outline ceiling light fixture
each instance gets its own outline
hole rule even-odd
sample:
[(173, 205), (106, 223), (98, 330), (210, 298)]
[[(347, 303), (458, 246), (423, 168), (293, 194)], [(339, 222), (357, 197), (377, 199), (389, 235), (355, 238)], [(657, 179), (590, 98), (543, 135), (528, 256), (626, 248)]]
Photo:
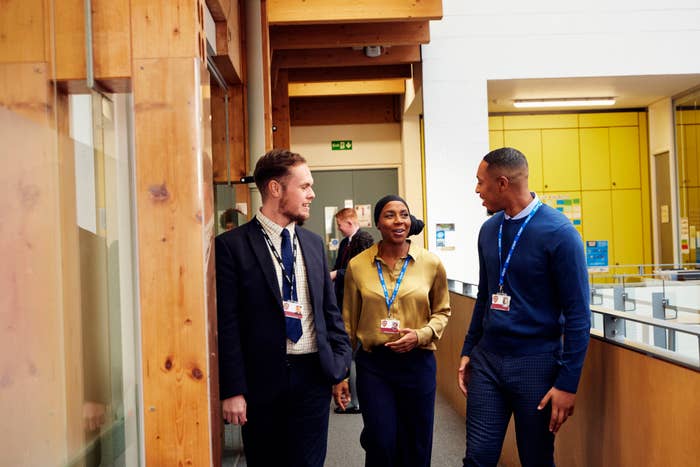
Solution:
[(364, 48), (364, 52), (366, 56), (370, 58), (374, 58), (379, 57), (382, 53), (382, 47), (378, 45), (372, 45), (370, 46), (365, 46)]
[(551, 99), (547, 98), (539, 99), (515, 99), (513, 102), (514, 107), (519, 108), (533, 108), (556, 107), (577, 107), (600, 106), (609, 106), (614, 105), (616, 101), (614, 97), (597, 97), (595, 98), (561, 98)]

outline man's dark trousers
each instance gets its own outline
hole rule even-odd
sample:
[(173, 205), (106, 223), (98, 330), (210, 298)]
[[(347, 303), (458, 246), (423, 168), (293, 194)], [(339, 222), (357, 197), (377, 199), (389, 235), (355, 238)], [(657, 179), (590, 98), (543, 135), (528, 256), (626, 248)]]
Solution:
[(555, 382), (559, 367), (559, 352), (513, 357), (501, 356), (488, 352), (477, 346), (470, 355), (467, 403), (467, 451), (463, 466), (496, 466), (501, 453), (503, 442), (511, 414), (514, 416), (517, 443), (520, 460), (523, 467), (540, 467), (553, 466), (554, 436), (548, 429), (551, 411), (551, 403), (541, 410), (536, 409), (539, 403)]

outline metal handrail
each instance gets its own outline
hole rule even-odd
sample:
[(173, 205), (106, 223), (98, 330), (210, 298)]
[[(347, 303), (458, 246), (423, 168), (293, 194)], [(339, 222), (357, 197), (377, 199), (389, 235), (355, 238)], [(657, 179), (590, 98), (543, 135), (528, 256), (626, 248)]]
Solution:
[[(681, 324), (673, 321), (639, 315), (632, 313), (591, 306), (591, 312), (602, 315), (613, 322), (619, 322), (630, 321), (663, 329), (673, 332), (679, 332), (697, 337), (698, 343), (698, 358), (687, 357), (674, 351), (641, 342), (628, 339), (623, 335), (617, 335), (613, 332), (612, 337), (605, 334), (605, 332), (591, 327), (591, 335), (607, 342), (647, 354), (653, 357), (658, 358), (696, 370), (700, 370), (700, 325), (694, 324)], [(477, 285), (463, 282), (458, 280), (448, 279), (448, 288), (450, 292), (476, 299)]]

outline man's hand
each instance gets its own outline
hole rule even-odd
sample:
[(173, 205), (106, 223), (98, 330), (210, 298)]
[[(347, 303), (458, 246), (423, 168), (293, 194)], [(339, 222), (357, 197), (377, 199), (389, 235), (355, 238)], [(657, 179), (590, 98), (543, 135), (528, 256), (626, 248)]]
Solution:
[(389, 348), (393, 351), (399, 353), (404, 353), (409, 351), (417, 347), (418, 343), (418, 338), (417, 331), (413, 329), (407, 328), (403, 328), (398, 330), (403, 336), (399, 339), (395, 341), (386, 343), (385, 346)]
[(85, 428), (89, 431), (95, 431), (100, 429), (106, 420), (105, 413), (106, 415), (106, 405), (97, 402), (85, 401), (83, 405), (83, 416)]
[(224, 419), (228, 422), (237, 425), (244, 425), (247, 421), (247, 415), (246, 417), (247, 407), (244, 395), (237, 395), (224, 400), (222, 406)]
[(576, 395), (575, 393), (571, 393), (552, 387), (543, 398), (538, 406), (538, 410), (543, 410), (551, 398), (551, 414), (549, 426), (549, 429), (552, 433), (556, 434), (568, 417), (573, 415)]
[(347, 405), (351, 398), (348, 381), (344, 380), (334, 386), (332, 391), (334, 400), (338, 406), (345, 410)]
[(332, 281), (335, 281), (337, 276), (337, 270), (332, 270), (334, 271), (330, 271), (330, 277)]
[(469, 379), (469, 367), (470, 357), (466, 356), (461, 357), (460, 365), (458, 371), (458, 385), (462, 393), (466, 396)]

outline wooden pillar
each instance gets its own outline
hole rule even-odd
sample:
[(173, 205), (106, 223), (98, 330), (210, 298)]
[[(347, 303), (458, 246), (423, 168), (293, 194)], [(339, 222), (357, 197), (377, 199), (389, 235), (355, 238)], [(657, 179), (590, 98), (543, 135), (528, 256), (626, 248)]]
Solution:
[(168, 0), (131, 0), (135, 148), (136, 196), (138, 219), (139, 278), (144, 406), (144, 440), (147, 465), (219, 465), (220, 457), (213, 445), (212, 420), (220, 419), (217, 397), (217, 371), (209, 357), (216, 354), (215, 340), (216, 322), (213, 257), (213, 229), (214, 225), (211, 178), (212, 170), (210, 133), (206, 130), (209, 124), (209, 77), (204, 63), (203, 0), (172, 1)]
[(273, 94), (272, 95), (273, 131), (274, 148), (290, 148), (290, 117), (289, 102), (288, 79), (288, 69), (283, 69), (278, 71)]

